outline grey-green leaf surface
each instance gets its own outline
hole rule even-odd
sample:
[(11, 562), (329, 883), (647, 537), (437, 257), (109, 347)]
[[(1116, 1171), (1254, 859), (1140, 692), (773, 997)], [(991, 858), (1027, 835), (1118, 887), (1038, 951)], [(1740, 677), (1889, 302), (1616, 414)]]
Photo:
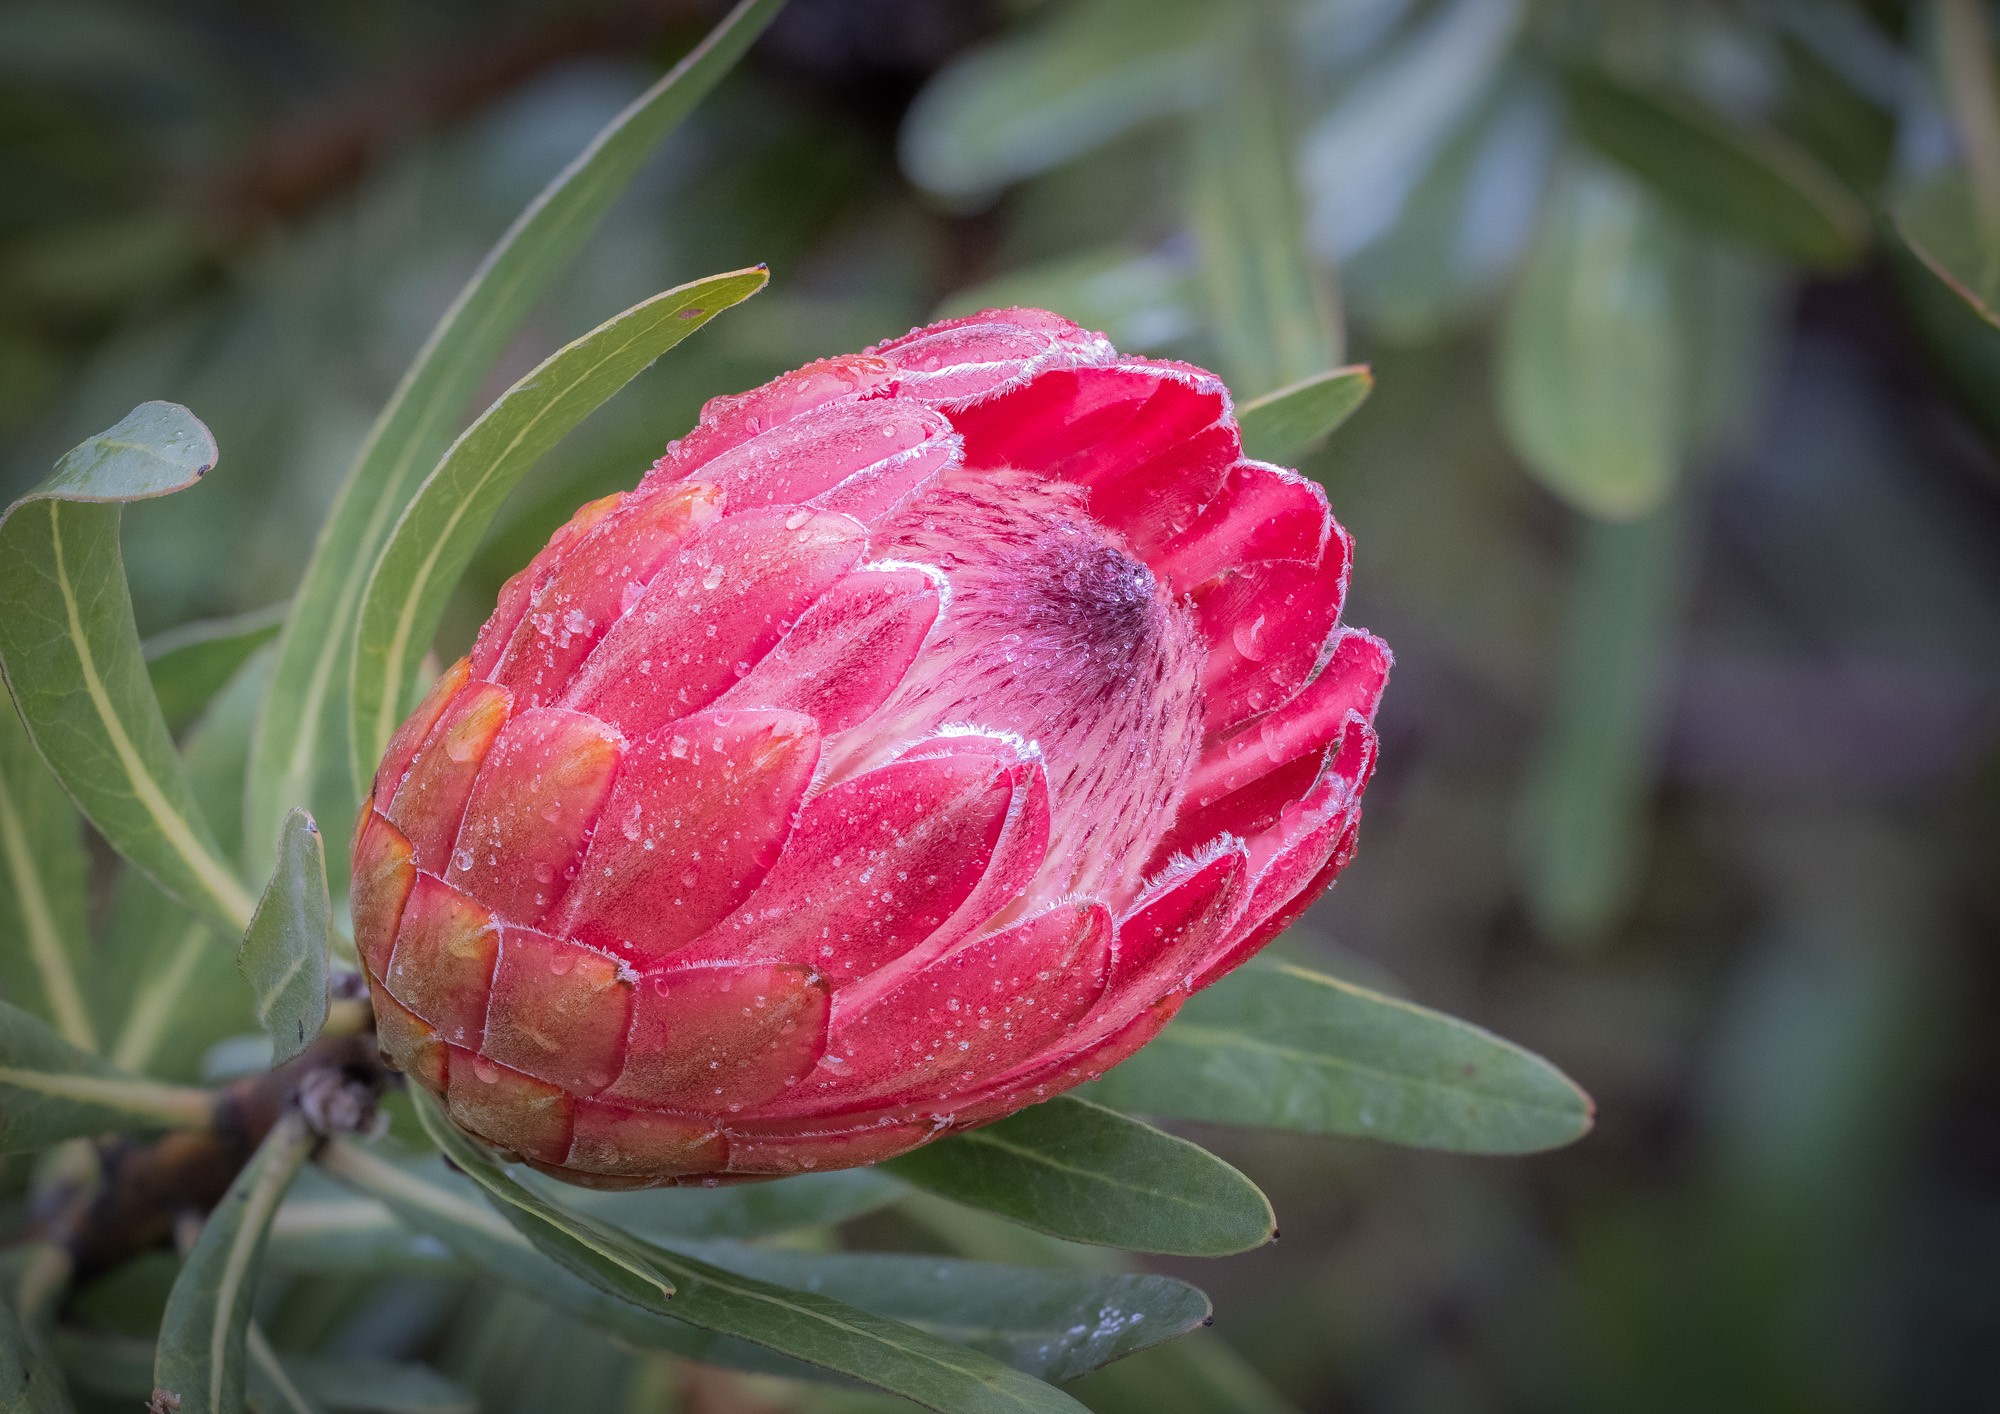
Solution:
[[(397, 1163), (357, 1141), (335, 1138), (322, 1152), (319, 1165), (346, 1185), (384, 1205), (411, 1228), (443, 1243), (450, 1251), (496, 1279), (587, 1324), (608, 1331), (635, 1346), (666, 1351), (705, 1363), (754, 1372), (817, 1379), (821, 1371), (748, 1342), (716, 1335), (627, 1302), (577, 1275), (539, 1250), (486, 1200), (482, 1189), (435, 1158), (417, 1163)], [(334, 1222), (353, 1223), (360, 1215), (332, 1218)]]
[(707, 1188), (693, 1187), (611, 1192), (566, 1188), (562, 1192), (569, 1205), (650, 1240), (681, 1238), (738, 1238), (757, 1237), (842, 1222), (895, 1202), (907, 1192), (905, 1186), (877, 1168), (861, 1168), (806, 1174), (765, 1182)]
[(1294, 183), (1291, 121), (1283, 105), (1286, 85), (1274, 82), (1276, 40), (1261, 33), (1261, 6), (1241, 6), (1230, 41), (1218, 47), (1225, 53), (1218, 93), (1192, 122), (1188, 211), (1200, 254), (1199, 273), (1211, 330), (1231, 390), (1251, 399), (1327, 371), (1337, 361), (1343, 341), (1329, 283), (1306, 250), (1302, 208)]
[(410, 690), (448, 597), (508, 495), (546, 451), (654, 361), (715, 316), (763, 288), (769, 273), (758, 267), (707, 277), (656, 295), (613, 318), (559, 351), (517, 382), (457, 440), (416, 493), (385, 545), (361, 599), (351, 674), (352, 779), (367, 780), (410, 703)]
[(252, 1414), (326, 1414), (325, 1408), (306, 1391), (278, 1355), (256, 1323), (252, 1321), (246, 1327), (246, 1405)]
[(1474, 1025), (1289, 963), (1258, 959), (1196, 995), (1158, 1038), (1090, 1088), (1092, 1099), (1152, 1116), (1375, 1138), (1390, 1142), (1472, 1153), (1529, 1153), (1573, 1141), (1590, 1127), (1589, 1099), (1552, 1064)]
[(898, 143), (903, 168), (917, 184), (951, 198), (978, 198), (1068, 160), (1146, 121), (1200, 106), (1214, 84), (1211, 48), (1217, 10), (1200, 0), (1084, 0), (1064, 7), (1027, 32), (981, 47), (937, 73), (910, 107)]
[(70, 1414), (74, 1407), (60, 1373), (6, 1300), (0, 1300), (0, 1414)]
[(1894, 229), (1905, 245), (1931, 276), (1987, 324), (2000, 329), (2000, 240), (1986, 228), (1972, 184), (1962, 170), (1947, 167), (1911, 189), (1895, 202), (1892, 215)]
[(181, 902), (236, 932), (247, 925), (253, 901), (222, 858), (196, 806), (145, 669), (120, 553), (118, 502), (167, 494), (195, 484), (217, 459), (208, 430), (183, 407), (149, 402), (64, 456), (51, 477), (0, 515), (0, 599), (9, 609), (0, 619), (0, 668), (38, 750), (87, 818), (115, 848)]
[(1211, 1315), (1207, 1297), (1188, 1283), (1157, 1275), (1092, 1273), (935, 1257), (854, 1253), (803, 1253), (726, 1241), (692, 1242), (682, 1239), (669, 1245), (730, 1272), (820, 1294), (911, 1325), (988, 1355), (1044, 1380), (1062, 1382), (1194, 1329)]
[(0, 950), (0, 988), (9, 1000), (53, 1023), (71, 1044), (93, 1051), (100, 1045), (82, 979), (86, 937), (86, 863), (79, 820), (72, 804), (35, 749), (5, 689), (0, 684), (0, 935), (12, 940)]
[(257, 1019), (274, 1044), (273, 1064), (281, 1064), (302, 1052), (323, 1025), (328, 1013), (332, 922), (321, 834), (309, 813), (300, 807), (289, 813), (279, 843), (277, 863), (237, 953), (238, 966), (252, 990)]
[(885, 1164), (895, 1175), (931, 1192), (1070, 1240), (1148, 1252), (1194, 1256), (1226, 1256), (1262, 1245), (1273, 1236), (1275, 1222), (1269, 1202), (1246, 1176), (1200, 1147), (1097, 1104), (1064, 1095), (980, 1128), (920, 1148)]
[(1529, 470), (1556, 494), (1591, 516), (1633, 519), (1661, 503), (1679, 472), (1682, 448), (1685, 359), (1673, 284), (1672, 253), (1656, 202), (1616, 170), (1578, 164), (1559, 186), (1544, 214), (1544, 227), (1508, 303), (1498, 353), (1498, 389), (1503, 428)]
[(0, 1153), (32, 1152), (66, 1139), (88, 1136), (116, 1129), (154, 1129), (201, 1126), (211, 1119), (214, 1099), (204, 1090), (149, 1081), (124, 1073), (103, 1060), (70, 1044), (46, 1023), (15, 1006), (0, 1001)]
[(462, 1272), (467, 1266), (446, 1243), (428, 1232), (405, 1224), (390, 1207), (378, 1199), (327, 1185), (315, 1192), (311, 1181), (317, 1170), (308, 1170), (275, 1215), (267, 1241), (266, 1260), (271, 1266), (310, 1275), (401, 1272)]
[[(785, 1356), (874, 1385), (949, 1414), (998, 1414), (1002, 1411), (1080, 1409), (1069, 1397), (991, 1358), (823, 1296), (736, 1275), (692, 1256), (629, 1240), (646, 1252), (649, 1266), (673, 1285), (672, 1321), (761, 1346)], [(569, 1273), (584, 1277), (600, 1291), (617, 1296), (618, 1272), (578, 1260), (580, 1219), (533, 1193), (462, 1135), (444, 1131), (434, 1106), (421, 1110), (428, 1129), (454, 1164), (477, 1183), (514, 1228)], [(401, 1211), (409, 1203), (415, 1221), (434, 1220), (440, 1206), (380, 1181), (378, 1171), (371, 1191)], [(371, 1183), (365, 1157), (356, 1165), (350, 1145), (334, 1156), (331, 1170), (343, 1178)], [(505, 1247), (488, 1235), (474, 1236), (465, 1250), (505, 1261)], [(477, 1228), (460, 1218), (455, 1228), (433, 1229), (454, 1246)], [(590, 1224), (595, 1242), (605, 1240), (602, 1226)]]
[(149, 678), (169, 729), (177, 734), (191, 724), (258, 648), (277, 637), (289, 605), (277, 604), (240, 614), (191, 622), (146, 638), (142, 646)]
[(154, 1379), (155, 1389), (178, 1396), (177, 1414), (240, 1414), (246, 1386), (247, 1340), (258, 1262), (272, 1216), (317, 1138), (299, 1113), (290, 1110), (278, 1119), (204, 1224), (172, 1288), (161, 1324)]
[(1689, 509), (1682, 494), (1639, 522), (1588, 526), (1580, 537), (1551, 708), (1524, 785), (1516, 849), (1529, 913), (1545, 935), (1569, 946), (1599, 942), (1620, 918), (1638, 881), (1646, 850), (1667, 705), (1664, 695), (1691, 577)]
[(1288, 465), (1323, 441), (1362, 405), (1373, 388), (1372, 372), (1367, 365), (1352, 365), (1320, 373), (1257, 397), (1237, 409), (1244, 453), (1252, 458)]
[(535, 1247), (575, 1274), (632, 1304), (664, 1315), (674, 1291), (674, 1279), (659, 1265), (655, 1251), (616, 1228), (565, 1208), (517, 1182), (479, 1146), (453, 1125), (429, 1094), (413, 1087), (414, 1105), (426, 1133), (453, 1164), (505, 1203), (495, 1205)]
[(1627, 168), (1686, 214), (1720, 232), (1811, 268), (1832, 269), (1852, 264), (1868, 242), (1870, 224), (1866, 208), (1811, 154), (1777, 131), (1739, 122), (1681, 93), (1628, 82), (1601, 70), (1576, 68), (1564, 76), (1574, 130), (1601, 152)]
[(743, 0), (676, 66), (623, 110), (551, 181), (504, 234), (429, 336), (367, 437), (322, 529), (279, 642), (278, 660), (254, 742), (246, 811), (248, 834), (259, 852), (273, 848), (287, 811), (306, 804), (338, 842), (345, 840), (357, 794), (350, 776), (349, 672), (356, 618), (368, 576), (405, 506), (451, 440), (462, 411), (527, 313), (583, 244), (656, 147), (717, 83), (782, 7), (783, 0)]

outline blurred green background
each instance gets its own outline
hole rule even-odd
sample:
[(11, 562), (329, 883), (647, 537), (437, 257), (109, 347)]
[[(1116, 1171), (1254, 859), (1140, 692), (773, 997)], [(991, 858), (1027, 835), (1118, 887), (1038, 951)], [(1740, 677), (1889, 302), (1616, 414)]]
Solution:
[[(771, 288), (667, 357), (529, 477), (459, 594), (443, 646), (468, 640), (498, 585), (580, 501), (632, 483), (707, 397), (985, 302), (1048, 303), (1134, 349), (1217, 366), (1244, 400), (1343, 361), (1373, 365), (1375, 394), (1305, 465), (1359, 544), (1348, 612), (1398, 651), (1360, 858), (1280, 948), (1485, 1024), (1553, 1059), (1597, 1097), (1599, 1128), (1572, 1150), (1526, 1160), (1475, 1160), (1292, 1135), (1199, 1134), (1272, 1194), (1283, 1241), (1228, 1262), (1166, 1264), (1216, 1297), (1215, 1330), (1094, 1376), (1078, 1393), (1101, 1411), (1975, 1410), (2000, 1408), (2000, 941), (2000, 144), (1987, 11), (1974, 3), (1441, 0), (799, 0), (665, 148), (495, 372), (495, 393), (561, 342), (663, 286), (765, 260)], [(199, 492), (129, 509), (124, 540), (142, 632), (282, 601), (371, 416), (476, 261), (535, 190), (720, 13), (703, 0), (131, 0), (0, 5), (0, 481), (10, 495), (141, 399), (184, 401), (215, 429), (223, 460)], [(511, 1295), (422, 1283), (287, 1296), (273, 1336), (292, 1348), (431, 1354), (501, 1411), (864, 1409), (870, 1401), (631, 1356)], [(921, 1208), (867, 1221), (870, 1241), (1032, 1260), (1080, 1260), (1006, 1228), (925, 1229)]]

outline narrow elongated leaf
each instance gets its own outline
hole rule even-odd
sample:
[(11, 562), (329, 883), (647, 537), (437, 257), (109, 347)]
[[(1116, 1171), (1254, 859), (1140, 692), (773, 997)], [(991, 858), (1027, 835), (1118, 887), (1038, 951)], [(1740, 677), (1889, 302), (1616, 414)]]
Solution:
[(60, 1373), (16, 1315), (10, 1303), (0, 1299), (0, 1414), (69, 1414), (74, 1408)]
[(681, 1238), (740, 1238), (762, 1236), (841, 1222), (888, 1205), (908, 1192), (904, 1185), (877, 1169), (861, 1168), (803, 1175), (766, 1182), (709, 1188), (665, 1188), (620, 1193), (565, 1188), (563, 1197), (570, 1205), (650, 1240)]
[(1083, 0), (1028, 32), (982, 47), (936, 74), (910, 107), (898, 142), (902, 166), (915, 182), (933, 191), (957, 198), (981, 198), (1014, 181), (1058, 165), (1146, 121), (1199, 106), (1213, 87), (1214, 69), (1210, 44), (1217, 11), (1199, 0)]
[(1778, 132), (1741, 123), (1685, 95), (1665, 89), (1631, 83), (1599, 69), (1574, 68), (1564, 76), (1574, 129), (1597, 149), (1622, 165), (1691, 217), (1717, 230), (1809, 267), (1828, 270), (1853, 263), (1867, 243), (1870, 223), (1866, 209), (1814, 156)]
[(1469, 1023), (1292, 964), (1259, 959), (1195, 996), (1156, 1041), (1107, 1074), (1088, 1093), (1107, 1104), (1153, 1116), (1369, 1137), (1426, 1147), (1477, 1153), (1525, 1153), (1570, 1142), (1589, 1129), (1591, 1112), (1588, 1098), (1551, 1064)]
[(206, 1221), (173, 1286), (162, 1319), (154, 1377), (155, 1389), (178, 1397), (177, 1414), (236, 1414), (244, 1408), (248, 1328), (258, 1262), (270, 1220), (317, 1138), (299, 1114), (293, 1110), (282, 1115)]
[(1234, 1414), (1299, 1414), (1298, 1410), (1249, 1363), (1213, 1332), (1198, 1332), (1188, 1337), (1103, 1369), (1075, 1387), (1096, 1414), (1208, 1414), (1219, 1409)]
[[(797, 1359), (870, 1383), (947, 1414), (997, 1414), (1001, 1411), (1080, 1409), (1068, 1396), (989, 1357), (817, 1294), (734, 1274), (683, 1253), (626, 1239), (558, 1207), (519, 1183), (439, 1114), (434, 1103), (419, 1102), (427, 1130), (455, 1165), (471, 1177), (529, 1241), (573, 1271), (618, 1296), (631, 1286), (635, 1252), (645, 1260), (643, 1270), (666, 1284), (673, 1295), (672, 1316), (688, 1324), (762, 1345)], [(615, 1260), (604, 1249), (620, 1243)]]
[(403, 1223), (392, 1209), (377, 1199), (347, 1192), (307, 1193), (309, 1170), (273, 1218), (265, 1258), (272, 1266), (303, 1274), (376, 1273), (399, 1271), (459, 1272), (467, 1267), (441, 1239)]
[(744, 0), (670, 72), (629, 105), (531, 203), (495, 246), (429, 337), (371, 431), (321, 531), (282, 634), (274, 676), (254, 741), (246, 814), (249, 837), (260, 852), (274, 848), (286, 812), (306, 804), (343, 849), (358, 792), (350, 777), (349, 674), (356, 618), (367, 579), (403, 509), (450, 441), (463, 409), (525, 315), (576, 253), (649, 155), (726, 73), (781, 8), (784, 0)]
[(146, 674), (119, 550), (119, 502), (163, 495), (193, 485), (216, 462), (215, 445), (206, 428), (185, 408), (158, 402), (141, 405), (119, 423), (67, 453), (51, 477), (0, 516), (0, 632), (0, 668), (36, 746), (84, 814), (116, 849), (191, 909), (238, 931), (248, 923), (253, 901), (223, 860), (197, 809)]
[(384, 548), (362, 597), (351, 675), (354, 780), (367, 780), (408, 707), (411, 686), (450, 593), (508, 495), (546, 451), (656, 359), (722, 311), (762, 289), (769, 274), (761, 266), (697, 280), (645, 300), (557, 352), (513, 386), (457, 440), (411, 501)]
[(1200, 1147), (1089, 1101), (1063, 1095), (995, 1123), (921, 1148), (885, 1164), (896, 1175), (924, 1189), (1067, 1239), (1140, 1251), (1195, 1256), (1227, 1255), (1260, 1246), (1272, 1238), (1275, 1222), (1268, 1200), (1246, 1176)]
[(0, 684), (0, 936), (11, 940), (0, 948), (0, 987), (9, 999), (53, 1023), (70, 1043), (86, 1049), (97, 1050), (98, 1038), (81, 979), (86, 944), (86, 862), (76, 810), (33, 747), (4, 687)]
[(1665, 498), (1680, 468), (1686, 354), (1678, 322), (1670, 247), (1655, 202), (1620, 173), (1597, 166), (1579, 166), (1559, 185), (1533, 252), (1506, 310), (1498, 363), (1499, 400), (1504, 428), (1519, 456), (1550, 490), (1591, 515), (1625, 520), (1643, 514)]
[(169, 729), (177, 734), (193, 722), (257, 649), (277, 636), (289, 606), (278, 604), (232, 616), (192, 622), (147, 638), (142, 646), (148, 674)]
[(499, 1210), (538, 1249), (575, 1274), (633, 1305), (664, 1314), (668, 1300), (674, 1295), (674, 1279), (659, 1265), (656, 1252), (617, 1228), (569, 1210), (514, 1181), (485, 1152), (451, 1123), (427, 1092), (414, 1093), (415, 1108), (427, 1134), (452, 1163), (492, 1193), (499, 1193), (508, 1200)]
[(303, 808), (290, 812), (280, 841), (277, 864), (237, 953), (238, 966), (252, 988), (258, 1020), (274, 1044), (273, 1064), (281, 1064), (303, 1051), (325, 1022), (328, 1012), (332, 926), (322, 840), (315, 822)]
[(867, 1254), (808, 1254), (724, 1241), (693, 1242), (683, 1239), (670, 1244), (673, 1249), (739, 1275), (822, 1294), (982, 1352), (1041, 1379), (1062, 1382), (1193, 1329), (1209, 1317), (1211, 1304), (1197, 1288), (1168, 1277), (1078, 1272), (922, 1256)]
[(1638, 882), (1649, 833), (1649, 817), (1668, 705), (1664, 695), (1691, 572), (1687, 497), (1678, 496), (1650, 516), (1628, 525), (1593, 525), (1585, 529), (1578, 548), (1552, 708), (1524, 788), (1518, 848), (1526, 899), (1537, 925), (1551, 938), (1575, 947), (1600, 940), (1617, 920)]
[(1281, 104), (1285, 85), (1270, 80), (1281, 68), (1258, 24), (1259, 6), (1239, 8), (1237, 34), (1225, 45), (1224, 78), (1215, 100), (1193, 120), (1189, 212), (1200, 253), (1200, 277), (1212, 331), (1232, 390), (1249, 399), (1324, 372), (1336, 362), (1343, 342), (1328, 283), (1305, 249), (1302, 207), (1294, 185), (1291, 123)]
[(246, 1403), (252, 1414), (325, 1414), (323, 1407), (305, 1391), (279, 1357), (254, 1321), (246, 1328)]
[(68, 1043), (46, 1023), (12, 1005), (0, 1001), (0, 1153), (32, 1152), (66, 1139), (93, 1135), (115, 1129), (156, 1129), (206, 1125), (213, 1113), (213, 1098), (207, 1091), (147, 1081), (124, 1073), (107, 1062)]
[(2000, 241), (1986, 227), (1971, 183), (1961, 169), (1944, 169), (1898, 199), (1892, 213), (1894, 229), (1910, 253), (1935, 280), (1988, 325), (2000, 329)]
[(486, 1200), (482, 1189), (435, 1159), (416, 1164), (397, 1164), (355, 1141), (336, 1138), (320, 1153), (320, 1166), (349, 1186), (388, 1207), (403, 1223), (442, 1242), (453, 1252), (491, 1276), (591, 1326), (609, 1331), (631, 1344), (733, 1369), (811, 1379), (824, 1377), (813, 1366), (790, 1360), (760, 1346), (717, 1335), (629, 1303), (579, 1276), (541, 1252)]
[(1372, 373), (1367, 365), (1353, 365), (1317, 374), (1253, 399), (1237, 409), (1246, 456), (1287, 465), (1319, 444), (1360, 407), (1374, 387)]

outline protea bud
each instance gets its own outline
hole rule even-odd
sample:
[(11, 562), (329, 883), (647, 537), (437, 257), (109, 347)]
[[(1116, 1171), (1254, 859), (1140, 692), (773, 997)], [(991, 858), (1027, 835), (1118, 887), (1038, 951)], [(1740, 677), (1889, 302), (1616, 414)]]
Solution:
[(1120, 356), (1103, 339), (1042, 311), (1013, 309), (945, 322), (712, 403), (635, 490), (586, 505), (504, 589), (471, 654), (448, 671), (391, 742), (356, 837), (353, 911), (385, 1051), (474, 1134), (562, 1178), (605, 1187), (778, 1175), (873, 1162), (1091, 1080), (1154, 1036), (1187, 997), (1252, 955), (1321, 893), (1349, 858), (1376, 743), (1369, 725), (1391, 661), (1385, 644), (1338, 624), (1350, 546), (1315, 485), (1243, 454), (1225, 387), (1202, 369)]

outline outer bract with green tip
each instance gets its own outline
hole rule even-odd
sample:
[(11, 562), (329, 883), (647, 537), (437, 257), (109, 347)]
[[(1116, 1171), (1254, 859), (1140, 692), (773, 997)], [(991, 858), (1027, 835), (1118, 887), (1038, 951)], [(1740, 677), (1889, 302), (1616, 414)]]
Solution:
[(562, 1178), (608, 1187), (760, 1177), (871, 1163), (1094, 1079), (1154, 1036), (1187, 997), (1253, 954), (1325, 889), (1351, 854), (1390, 654), (1377, 638), (1339, 625), (1350, 547), (1314, 485), (1243, 454), (1228, 391), (1200, 368), (1121, 356), (1101, 337), (1039, 310), (1009, 309), (946, 322), (713, 403), (634, 491), (587, 505), (506, 588), (469, 657), (450, 668), (389, 745), (355, 838), (354, 915), (385, 1050), (473, 1134)]

